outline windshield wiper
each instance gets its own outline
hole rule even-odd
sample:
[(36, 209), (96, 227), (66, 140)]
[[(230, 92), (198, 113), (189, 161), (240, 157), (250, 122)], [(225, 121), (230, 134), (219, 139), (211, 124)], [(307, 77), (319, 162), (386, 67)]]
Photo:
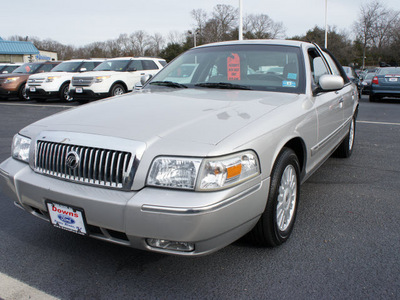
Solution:
[(210, 88), (214, 88), (229, 89), (236, 89), (247, 90), (251, 90), (251, 88), (247, 86), (236, 84), (221, 82), (217, 83), (213, 83), (207, 82), (209, 83), (203, 83), (195, 84), (195, 86)]
[(168, 81), (154, 81), (149, 83), (152, 85), (153, 84), (155, 85), (171, 87), (180, 88), (187, 88), (187, 86), (176, 82)]

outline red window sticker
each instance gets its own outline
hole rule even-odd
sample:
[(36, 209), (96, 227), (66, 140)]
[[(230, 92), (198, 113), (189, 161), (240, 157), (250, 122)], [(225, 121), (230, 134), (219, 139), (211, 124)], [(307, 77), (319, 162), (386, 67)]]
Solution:
[(240, 80), (240, 58), (238, 54), (234, 53), (233, 52), (231, 57), (230, 55), (227, 59), (227, 67), (228, 79), (229, 81)]
[(31, 68), (29, 66), (25, 66), (26, 72), (30, 72)]

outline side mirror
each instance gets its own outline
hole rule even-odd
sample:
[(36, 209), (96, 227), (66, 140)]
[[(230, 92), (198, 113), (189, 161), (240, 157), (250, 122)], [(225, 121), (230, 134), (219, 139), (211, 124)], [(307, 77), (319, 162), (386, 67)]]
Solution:
[(141, 82), (137, 82), (134, 86), (133, 90), (134, 88), (134, 90), (138, 90), (142, 89), (143, 86)]
[(153, 76), (151, 74), (147, 74), (143, 76), (142, 76), (140, 80), (141, 85), (144, 86), (146, 82), (150, 80)]
[(342, 89), (344, 85), (344, 81), (342, 77), (337, 75), (322, 75), (319, 80), (319, 84), (320, 88), (324, 91), (332, 91)]

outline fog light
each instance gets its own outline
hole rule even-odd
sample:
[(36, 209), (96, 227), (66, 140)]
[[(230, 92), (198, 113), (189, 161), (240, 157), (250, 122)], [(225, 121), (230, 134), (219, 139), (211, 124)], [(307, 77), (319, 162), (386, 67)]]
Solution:
[(147, 244), (152, 247), (157, 248), (161, 248), (161, 249), (178, 251), (189, 252), (194, 250), (194, 243), (183, 242), (171, 241), (160, 239), (156, 239), (148, 238), (150, 239), (146, 239)]

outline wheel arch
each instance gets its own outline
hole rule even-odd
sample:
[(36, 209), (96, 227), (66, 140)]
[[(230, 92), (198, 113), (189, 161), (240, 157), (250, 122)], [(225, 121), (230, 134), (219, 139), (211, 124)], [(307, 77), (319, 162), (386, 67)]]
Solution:
[(109, 91), (110, 93), (112, 89), (115, 85), (119, 84), (123, 86), (126, 92), (128, 92), (128, 89), (126, 83), (124, 81), (118, 80), (119, 81), (115, 81), (111, 86)]
[(284, 148), (288, 148), (292, 149), (295, 153), (298, 159), (300, 167), (300, 172), (301, 180), (304, 178), (305, 174), (307, 155), (306, 146), (304, 140), (300, 137), (294, 137), (285, 143), (283, 147), (282, 147), (279, 152), (280, 154), (283, 149)]

